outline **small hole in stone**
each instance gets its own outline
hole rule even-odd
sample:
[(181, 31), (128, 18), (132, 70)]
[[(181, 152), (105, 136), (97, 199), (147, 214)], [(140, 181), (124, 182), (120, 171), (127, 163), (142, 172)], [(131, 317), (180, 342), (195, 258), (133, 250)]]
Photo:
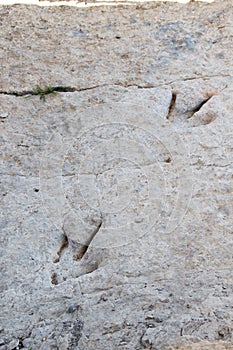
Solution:
[(171, 157), (169, 157), (165, 159), (166, 164), (167, 163), (170, 163), (171, 161)]
[(220, 338), (224, 338), (224, 332), (223, 331), (219, 331), (218, 334)]
[(51, 276), (51, 283), (55, 285), (59, 284), (58, 283), (57, 278), (57, 274), (55, 273), (54, 272)]
[(72, 305), (68, 308), (66, 312), (69, 313), (73, 313), (79, 309), (79, 305), (77, 304), (73, 304), (75, 305)]
[(116, 35), (115, 38), (117, 39), (121, 39), (121, 36), (120, 35)]
[(34, 187), (34, 192), (39, 192), (39, 189), (35, 188)]

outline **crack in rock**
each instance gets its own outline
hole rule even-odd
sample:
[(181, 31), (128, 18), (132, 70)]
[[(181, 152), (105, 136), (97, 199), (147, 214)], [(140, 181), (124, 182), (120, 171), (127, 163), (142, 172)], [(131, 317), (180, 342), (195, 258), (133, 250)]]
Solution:
[(64, 252), (68, 247), (69, 243), (68, 238), (64, 230), (64, 227), (63, 229), (63, 235), (61, 244), (60, 248), (57, 253), (58, 256), (59, 257), (54, 260), (54, 263), (58, 263), (60, 261), (61, 257), (64, 253)]
[(0, 94), (4, 95), (8, 95), (17, 97), (30, 96), (36, 96), (47, 95), (58, 92), (62, 92), (66, 93), (73, 92), (79, 92), (97, 89), (98, 88), (112, 86), (119, 86), (125, 88), (132, 87), (136, 87), (140, 89), (146, 89), (155, 88), (156, 86), (152, 84), (144, 84), (140, 85), (136, 84), (118, 83), (114, 83), (110, 84), (106, 83), (107, 84), (102, 84), (86, 87), (81, 88), (77, 88), (69, 86), (50, 86), (48, 85), (43, 89), (39, 87), (35, 88), (36, 89), (17, 91), (8, 91), (2, 90), (1, 89)]
[(175, 92), (172, 92), (172, 95), (170, 103), (168, 110), (168, 113), (166, 119), (170, 120), (172, 116), (175, 106), (177, 95)]
[(187, 118), (189, 119), (193, 117), (195, 113), (199, 112), (201, 109), (213, 96), (208, 97), (207, 99), (205, 99), (199, 103), (198, 104), (196, 107), (191, 110), (191, 115)]
[(81, 249), (79, 251), (74, 257), (75, 260), (79, 260), (83, 258), (85, 255), (91, 243), (99, 231), (102, 225), (102, 219), (99, 224), (94, 230), (90, 236), (90, 237), (86, 244), (84, 245), (82, 245)]

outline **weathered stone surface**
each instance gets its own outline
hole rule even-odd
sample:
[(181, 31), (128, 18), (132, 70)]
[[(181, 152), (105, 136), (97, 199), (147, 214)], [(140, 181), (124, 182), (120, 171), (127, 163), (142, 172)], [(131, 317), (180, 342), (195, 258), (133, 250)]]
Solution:
[[(82, 350), (86, 349), (161, 350), (212, 350), (233, 349), (233, 254), (233, 184), (233, 140), (232, 19), (231, 2), (224, 1), (211, 4), (154, 4), (130, 7), (77, 9), (73, 8), (1, 7), (2, 33), (1, 42), (3, 71), (1, 82), (0, 107), (2, 168), (1, 183), (1, 305), (0, 349)], [(55, 92), (39, 97), (36, 85), (55, 87)]]
[(201, 77), (232, 75), (232, 16), (232, 1), (220, 1), (213, 4), (203, 3), (191, 3), (186, 5), (175, 3), (159, 3), (126, 7), (105, 7), (85, 9), (79, 9), (71, 7), (49, 8), (19, 6), (1, 7), (2, 34), (0, 45), (1, 49), (2, 65), (0, 90), (15, 91), (31, 90), (37, 85), (43, 86), (49, 84), (54, 86), (61, 85), (80, 89), (98, 85), (109, 84), (156, 86), (176, 80), (189, 79)]

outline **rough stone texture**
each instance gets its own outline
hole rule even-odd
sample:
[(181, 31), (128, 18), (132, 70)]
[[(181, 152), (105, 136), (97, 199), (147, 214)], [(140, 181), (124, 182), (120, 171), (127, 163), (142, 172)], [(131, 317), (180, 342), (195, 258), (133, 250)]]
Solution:
[(72, 7), (50, 8), (16, 6), (10, 7), (5, 6), (1, 8), (2, 32), (6, 34), (1, 36), (1, 56), (4, 60), (2, 65), (0, 90), (15, 91), (29, 90), (38, 85), (43, 86), (47, 84), (71, 86), (79, 89), (98, 85), (109, 84), (156, 86), (178, 80), (215, 76), (227, 76), (232, 74), (232, 1), (221, 1), (213, 4), (199, 3), (182, 4), (166, 3), (157, 3), (150, 5), (142, 5), (127, 7), (105, 7), (85, 9), (76, 9)]
[[(2, 34), (1, 39), (1, 84), (0, 105), (2, 170), (1, 181), (1, 307), (0, 350), (30, 349), (53, 350), (95, 349), (150, 350), (214, 350), (233, 349), (233, 164), (233, 152), (232, 3), (227, 0), (210, 4), (191, 3), (187, 5), (162, 3), (127, 7), (106, 7), (84, 10), (66, 7), (58, 8), (44, 8), (25, 6), (1, 7)], [(54, 86), (56, 91), (41, 98), (35, 95), (37, 85), (41, 87)]]

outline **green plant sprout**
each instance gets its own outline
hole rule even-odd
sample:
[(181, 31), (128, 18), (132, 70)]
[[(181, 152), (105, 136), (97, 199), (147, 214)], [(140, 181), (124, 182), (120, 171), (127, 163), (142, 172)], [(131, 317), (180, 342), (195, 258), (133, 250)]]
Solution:
[(49, 94), (55, 94), (57, 92), (57, 88), (55, 87), (49, 86), (45, 86), (45, 88), (42, 88), (38, 86), (37, 87), (33, 92), (34, 95), (39, 95), (41, 100), (45, 101), (45, 96)]

